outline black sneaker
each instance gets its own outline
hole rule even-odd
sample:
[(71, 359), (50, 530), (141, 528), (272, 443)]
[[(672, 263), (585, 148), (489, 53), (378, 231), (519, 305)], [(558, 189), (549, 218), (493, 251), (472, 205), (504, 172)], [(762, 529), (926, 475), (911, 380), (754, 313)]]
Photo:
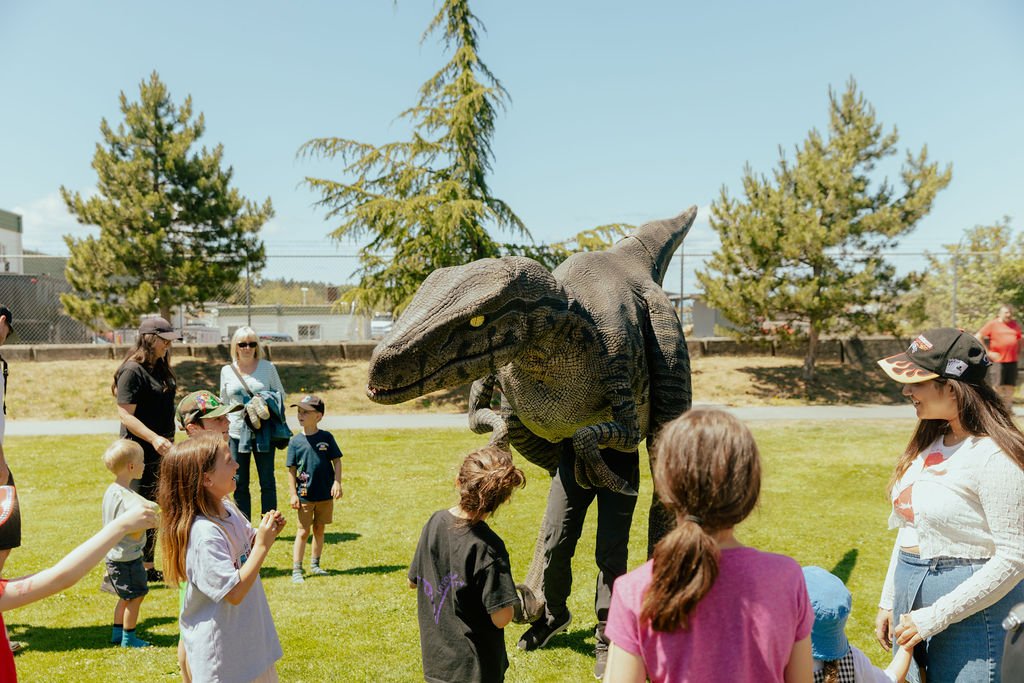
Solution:
[(164, 576), (162, 572), (153, 568), (146, 570), (147, 580), (149, 582), (164, 582)]
[(595, 679), (600, 680), (602, 679), (607, 665), (608, 655), (608, 645), (599, 641), (595, 647), (595, 662), (594, 671), (593, 671)]
[(543, 647), (556, 635), (566, 630), (571, 620), (571, 614), (570, 610), (565, 610), (564, 614), (550, 622), (545, 619), (537, 621), (525, 632), (518, 643), (518, 648), (525, 651), (531, 651)]

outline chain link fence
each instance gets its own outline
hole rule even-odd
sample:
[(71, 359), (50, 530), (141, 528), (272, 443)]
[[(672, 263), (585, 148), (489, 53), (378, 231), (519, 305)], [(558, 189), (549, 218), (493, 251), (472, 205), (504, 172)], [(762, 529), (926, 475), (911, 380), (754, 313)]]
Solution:
[[(344, 291), (355, 283), (352, 273), (358, 266), (355, 254), (269, 254), (264, 271), (251, 277), (245, 275), (221, 297), (196, 308), (172, 307), (172, 323), (181, 329), (186, 341), (193, 343), (217, 343), (227, 339), (241, 326), (250, 326), (267, 341), (352, 342), (380, 338), (390, 327), (390, 316), (356, 311), (342, 301)], [(10, 260), (12, 265), (0, 273), (0, 303), (11, 308), (18, 334), (7, 343), (32, 344), (133, 343), (135, 330), (94, 330), (65, 314), (59, 295), (72, 290), (64, 278), (65, 258), (27, 254)], [(998, 254), (965, 252), (946, 256), (946, 267), (954, 264), (952, 285), (930, 293), (934, 324), (970, 326), (980, 317), (995, 315), (975, 283), (960, 282), (968, 255), (972, 259), (971, 269), (978, 267), (978, 259), (999, 258)], [(690, 322), (701, 295), (695, 271), (702, 268), (708, 253), (677, 253), (665, 275), (664, 287), (676, 303), (684, 323)], [(886, 256), (903, 273), (928, 267), (926, 252), (903, 252)]]

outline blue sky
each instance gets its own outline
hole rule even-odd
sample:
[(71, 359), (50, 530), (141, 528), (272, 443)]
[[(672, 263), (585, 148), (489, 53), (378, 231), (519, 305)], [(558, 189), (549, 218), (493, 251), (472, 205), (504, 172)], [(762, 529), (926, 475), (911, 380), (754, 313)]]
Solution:
[[(561, 240), (597, 224), (664, 218), (697, 203), (704, 210), (685, 247), (690, 254), (706, 253), (717, 245), (705, 212), (723, 185), (739, 196), (743, 166), (770, 173), (781, 147), (791, 151), (812, 128), (827, 125), (827, 92), (853, 76), (887, 128), (898, 127), (901, 151), (927, 145), (932, 159), (953, 164), (953, 181), (899, 251), (934, 250), (959, 239), (964, 229), (1009, 215), (1019, 230), (1024, 211), (1024, 6), (1014, 2), (653, 2), (490, 0), (473, 4), (485, 27), (480, 54), (510, 93), (513, 101), (497, 122), (492, 189), (521, 216), (537, 241)], [(353, 254), (357, 245), (328, 241), (331, 228), (301, 180), (307, 175), (338, 178), (335, 165), (295, 159), (296, 149), (311, 137), (338, 136), (376, 143), (405, 138), (397, 114), (415, 102), (419, 85), (447, 59), (437, 41), (418, 42), (436, 3), (386, 0), (138, 3), (2, 0), (0, 9), (0, 207), (25, 215), (25, 247), (64, 254), (60, 234), (87, 234), (63, 208), (58, 187), (87, 192), (96, 184), (91, 162), (102, 118), (118, 122), (118, 92), (137, 98), (138, 83), (156, 69), (178, 102), (189, 94), (206, 119), (205, 145), (223, 144), (237, 187), (251, 199), (272, 198), (277, 214), (263, 232), (269, 253), (293, 256), (272, 260), (268, 274), (346, 282), (355, 262), (351, 259), (309, 261), (297, 254)], [(696, 256), (686, 260), (688, 291), (695, 285)], [(666, 277), (667, 288), (678, 289), (679, 267), (676, 262)], [(894, 163), (882, 169), (894, 180), (899, 168)]]

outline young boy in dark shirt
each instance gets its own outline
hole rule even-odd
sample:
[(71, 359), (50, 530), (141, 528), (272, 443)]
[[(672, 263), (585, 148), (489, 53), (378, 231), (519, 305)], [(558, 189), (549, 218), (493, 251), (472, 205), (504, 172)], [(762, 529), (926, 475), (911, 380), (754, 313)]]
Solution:
[(332, 522), (334, 500), (342, 497), (342, 469), (340, 459), (343, 455), (330, 432), (318, 429), (318, 425), (324, 414), (324, 401), (315, 395), (306, 395), (298, 403), (291, 406), (298, 408), (298, 420), (303, 432), (292, 437), (287, 450), (286, 465), (289, 472), (290, 499), (291, 507), (298, 511), (298, 527), (294, 544), (292, 582), (304, 583), (302, 564), (307, 540), (312, 530), (312, 556), (310, 573), (318, 577), (329, 573), (320, 567), (326, 525)]

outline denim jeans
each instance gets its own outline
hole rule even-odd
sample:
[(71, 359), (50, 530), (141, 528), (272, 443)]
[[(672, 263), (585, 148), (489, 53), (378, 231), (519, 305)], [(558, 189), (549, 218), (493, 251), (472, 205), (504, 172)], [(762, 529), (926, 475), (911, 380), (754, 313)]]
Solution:
[[(915, 662), (907, 678), (910, 683), (920, 683), (919, 666), (926, 670), (928, 683), (997, 683), (1001, 680), (1000, 673), (1004, 633), (1000, 624), (1013, 605), (1024, 599), (1024, 583), (1020, 583), (997, 603), (949, 626), (943, 631), (932, 636), (915, 648)], [(981, 559), (946, 558), (923, 559), (916, 555), (900, 551), (894, 579), (895, 593), (893, 624), (897, 626), (901, 615), (932, 604), (941, 597), (949, 593), (979, 570), (987, 560)]]
[(231, 455), (239, 466), (235, 477), (236, 483), (236, 490), (234, 494), (235, 503), (246, 518), (251, 520), (251, 503), (250, 484), (251, 462), (255, 461), (260, 488), (261, 506), (261, 515), (270, 510), (277, 509), (277, 497), (274, 467), (274, 449), (267, 453), (260, 453), (254, 452), (246, 453), (238, 451), (239, 440), (235, 438), (229, 438), (229, 444)]

